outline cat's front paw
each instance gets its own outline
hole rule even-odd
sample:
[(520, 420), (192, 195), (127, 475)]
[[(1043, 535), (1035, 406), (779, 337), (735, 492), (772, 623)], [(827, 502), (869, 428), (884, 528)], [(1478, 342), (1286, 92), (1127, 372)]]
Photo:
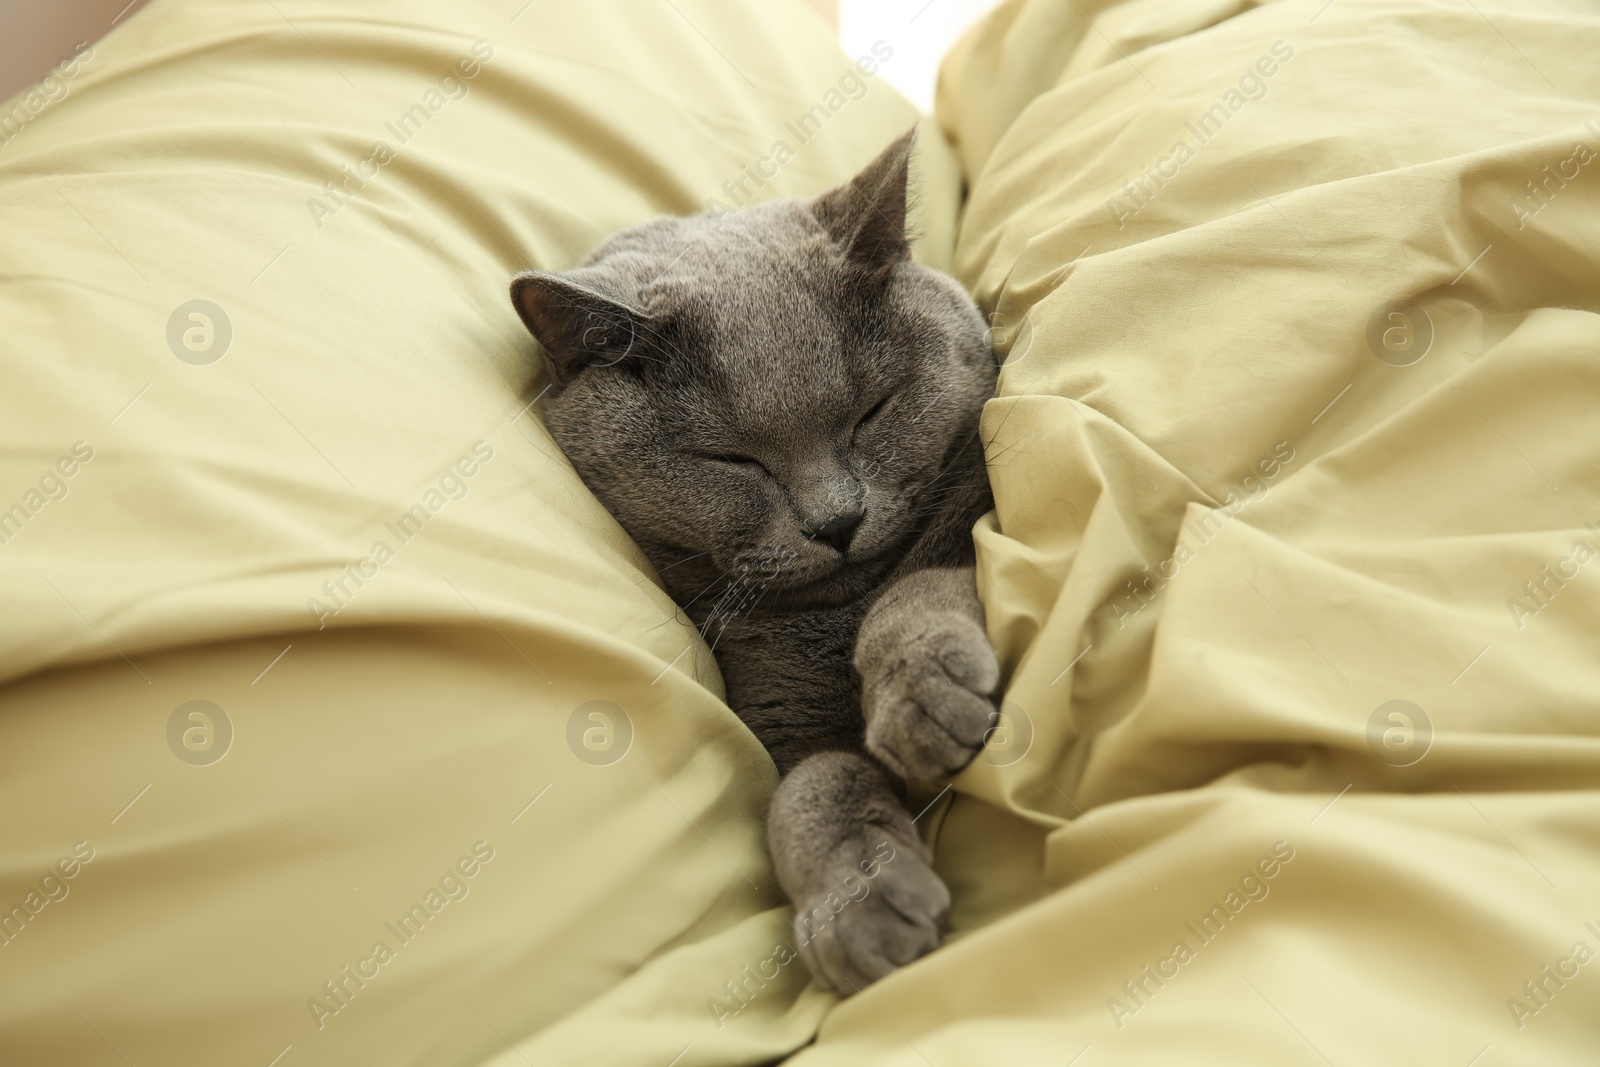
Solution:
[(949, 892), (919, 849), (868, 826), (858, 835), (846, 839), (813, 871), (808, 890), (796, 896), (794, 925), (799, 953), (819, 986), (847, 996), (939, 947), (950, 904)]
[(863, 685), (862, 703), (866, 721), (866, 746), (873, 754), (902, 778), (926, 781), (951, 776), (966, 766), (981, 748), (996, 719), (991, 695), (999, 682), (999, 665), (982, 627), (968, 612), (936, 609), (925, 613), (900, 612), (879, 621), (872, 636), (864, 635), (855, 660)]

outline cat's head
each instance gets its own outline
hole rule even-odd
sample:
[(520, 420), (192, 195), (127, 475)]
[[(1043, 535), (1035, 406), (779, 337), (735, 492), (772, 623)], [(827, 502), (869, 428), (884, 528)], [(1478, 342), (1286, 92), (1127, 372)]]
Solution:
[(952, 453), (974, 432), (982, 402), (992, 394), (996, 371), (981, 315), (956, 282), (911, 260), (906, 229), (907, 176), (914, 131), (900, 138), (850, 182), (813, 199), (772, 202), (726, 214), (664, 218), (613, 236), (567, 273), (527, 272), (514, 279), (511, 292), (517, 311), (544, 351), (553, 380), (543, 408), (547, 426), (585, 482), (654, 561), (676, 595), (720, 576), (826, 600), (864, 573), (881, 572), (916, 531), (937, 491), (936, 479)]

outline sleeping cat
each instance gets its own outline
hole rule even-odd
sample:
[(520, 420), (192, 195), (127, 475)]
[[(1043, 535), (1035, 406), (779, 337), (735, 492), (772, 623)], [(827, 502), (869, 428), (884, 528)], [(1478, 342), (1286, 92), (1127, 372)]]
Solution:
[[(766, 747), (782, 776), (768, 814), (769, 843), (780, 883), (795, 906), (799, 952), (819, 985), (848, 994), (937, 947), (950, 901), (906, 810), (904, 781), (947, 778), (973, 759), (992, 724), (999, 672), (975, 589), (971, 527), (992, 504), (976, 425), (997, 374), (981, 315), (956, 282), (911, 260), (906, 229), (907, 180), (914, 130), (898, 139), (849, 183), (813, 199), (772, 202), (727, 214), (662, 218), (611, 237), (568, 273), (526, 272), (512, 282), (512, 303), (545, 352), (553, 379), (544, 410), (547, 425), (581, 477), (636, 541), (716, 652), (730, 706)], [(833, 915), (840, 901), (865, 882), (871, 888)]]

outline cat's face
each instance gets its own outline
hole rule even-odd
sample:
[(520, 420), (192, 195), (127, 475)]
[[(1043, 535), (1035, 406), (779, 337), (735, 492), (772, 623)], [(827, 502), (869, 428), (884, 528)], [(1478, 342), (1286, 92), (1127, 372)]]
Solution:
[(718, 577), (825, 600), (891, 562), (938, 496), (940, 474), (956, 447), (975, 431), (981, 403), (992, 394), (996, 371), (980, 314), (955, 282), (910, 260), (904, 231), (908, 135), (850, 183), (813, 201), (777, 202), (718, 217), (665, 218), (612, 237), (570, 274), (521, 274), (513, 285), (513, 300), (550, 360), (554, 381), (544, 405), (547, 425), (583, 479), (651, 557), (680, 601)]

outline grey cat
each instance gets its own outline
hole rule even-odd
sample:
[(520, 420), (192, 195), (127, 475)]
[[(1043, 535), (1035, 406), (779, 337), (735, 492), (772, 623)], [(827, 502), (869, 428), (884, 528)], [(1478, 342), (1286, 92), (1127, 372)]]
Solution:
[(767, 748), (781, 775), (767, 821), (776, 874), (795, 908), (800, 954), (818, 983), (842, 994), (860, 988), (939, 946), (950, 900), (907, 811), (905, 781), (947, 778), (973, 759), (992, 725), (999, 672), (976, 593), (971, 528), (992, 502), (976, 426), (997, 375), (982, 316), (956, 281), (911, 261), (906, 226), (908, 166), (915, 130), (898, 139), (849, 183), (813, 199), (772, 202), (726, 214), (663, 218), (614, 235), (569, 273), (524, 272), (511, 283), (512, 303), (546, 354), (553, 380), (543, 411), (548, 427), (582, 478), (642, 549), (715, 650), (731, 707)]

